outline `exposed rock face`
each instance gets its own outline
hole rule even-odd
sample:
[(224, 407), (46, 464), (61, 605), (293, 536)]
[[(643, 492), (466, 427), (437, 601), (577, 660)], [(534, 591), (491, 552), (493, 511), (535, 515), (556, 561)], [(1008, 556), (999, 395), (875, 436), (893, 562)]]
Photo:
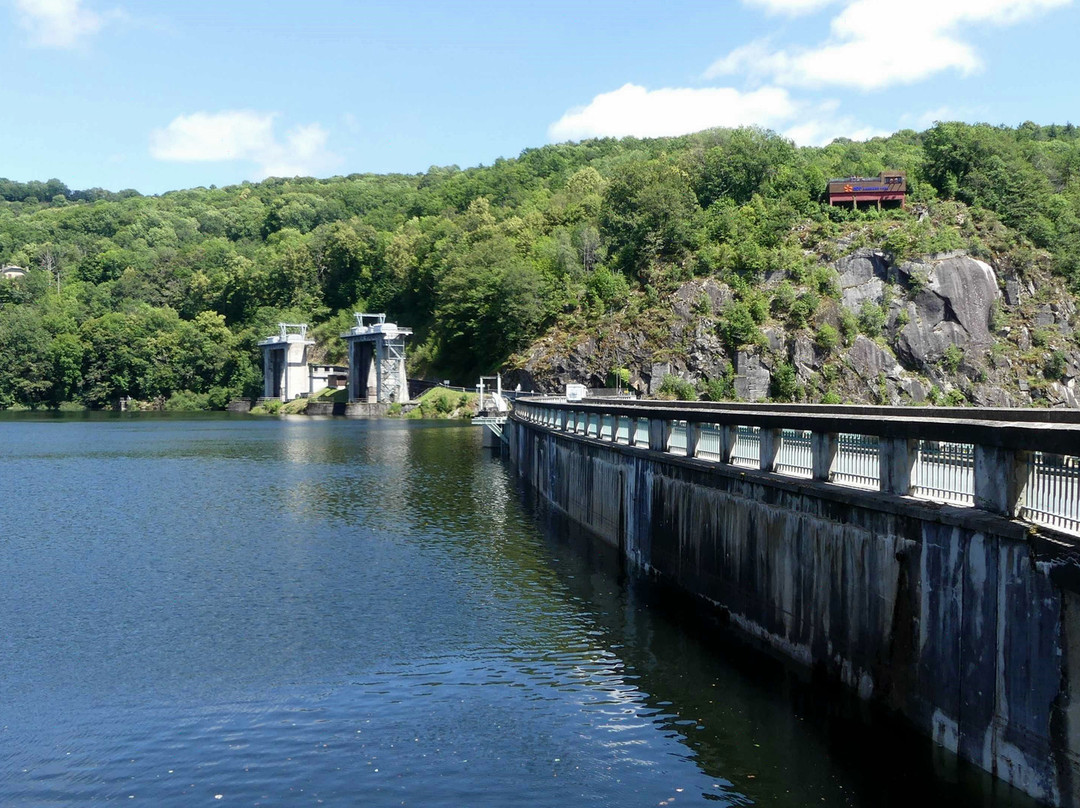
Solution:
[(913, 306), (909, 308), (909, 321), (897, 337), (897, 349), (903, 361), (913, 366), (920, 366), (940, 359), (950, 344), (965, 348), (985, 348), (993, 341), (988, 327), (992, 306), (1000, 296), (995, 273), (988, 264), (964, 255), (952, 255), (946, 258), (920, 263), (907, 263), (899, 267), (899, 273), (910, 280), (921, 277), (926, 279), (926, 286), (916, 295)]
[(819, 367), (820, 363), (814, 343), (806, 335), (800, 335), (795, 338), (792, 353), (792, 361), (800, 379), (805, 379)]
[(684, 320), (690, 320), (697, 316), (701, 316), (720, 311), (733, 297), (730, 288), (717, 282), (714, 278), (706, 278), (702, 280), (685, 283), (673, 295), (673, 307), (677, 316)]
[[(1007, 296), (1001, 294), (994, 268), (961, 252), (932, 256), (895, 266), (885, 252), (861, 249), (835, 262), (842, 298), (839, 302), (823, 295), (814, 317), (795, 328), (791, 318), (775, 311), (760, 327), (758, 343), (732, 353), (721, 337), (722, 310), (734, 299), (731, 288), (711, 277), (686, 281), (667, 298), (668, 306), (652, 309), (638, 322), (624, 319), (619, 329), (605, 328), (596, 334), (552, 334), (536, 343), (515, 372), (503, 378), (505, 383), (521, 382), (522, 388), (555, 393), (572, 381), (602, 388), (612, 368), (629, 368), (632, 387), (642, 394), (656, 394), (667, 373), (697, 383), (734, 377), (735, 395), (746, 402), (768, 399), (773, 373), (780, 363), (790, 362), (810, 401), (830, 394), (834, 400), (870, 403), (963, 403), (1003, 407), (1043, 405), (1080, 407), (1080, 351), (1064, 339), (1078, 328), (1076, 302), (1063, 291), (1049, 295), (1044, 283), (1059, 283), (1048, 276), (1022, 278), (1007, 264)], [(823, 341), (818, 332), (827, 325), (845, 332), (845, 310), (858, 315), (866, 304), (887, 305), (884, 333), (876, 338), (859, 334), (846, 347), (837, 334)], [(778, 273), (761, 285), (766, 301), (787, 275)], [(990, 320), (998, 301), (1006, 304), (995, 334), (990, 331)]]
[(888, 265), (884, 253), (861, 248), (848, 256), (840, 259), (835, 264), (839, 277), (843, 306), (857, 312), (865, 301), (869, 301), (879, 305), (882, 301), (887, 277)]
[(868, 382), (875, 382), (883, 375), (888, 379), (897, 380), (901, 378), (902, 369), (891, 352), (884, 349), (865, 336), (859, 335), (847, 352), (846, 359), (851, 368), (863, 379)]
[(768, 397), (771, 375), (769, 369), (765, 367), (760, 356), (755, 353), (740, 351), (736, 354), (734, 366), (736, 372), (735, 381), (736, 392), (741, 399), (752, 401), (757, 401)]

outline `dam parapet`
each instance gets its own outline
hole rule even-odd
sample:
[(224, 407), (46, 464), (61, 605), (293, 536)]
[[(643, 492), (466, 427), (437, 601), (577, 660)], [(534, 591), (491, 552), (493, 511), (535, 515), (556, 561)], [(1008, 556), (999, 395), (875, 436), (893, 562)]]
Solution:
[(1063, 411), (761, 405), (524, 399), (517, 401), (506, 430), (510, 456), (520, 475), (570, 518), (621, 550), (630, 563), (716, 608), (741, 630), (810, 669), (900, 713), (934, 741), (1041, 800), (1060, 805), (1080, 805), (1080, 567), (1077, 562), (1080, 527), (1080, 413)]

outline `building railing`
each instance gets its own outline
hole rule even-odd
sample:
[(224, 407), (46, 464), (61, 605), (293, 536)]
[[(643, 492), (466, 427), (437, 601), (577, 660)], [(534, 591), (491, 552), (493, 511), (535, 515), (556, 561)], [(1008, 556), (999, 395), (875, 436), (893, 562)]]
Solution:
[(811, 406), (807, 405), (710, 405), (663, 402), (567, 402), (561, 399), (529, 399), (516, 401), (513, 418), (551, 429), (617, 444), (786, 476), (979, 509), (1080, 536), (1080, 412), (1053, 410), (1003, 410)]

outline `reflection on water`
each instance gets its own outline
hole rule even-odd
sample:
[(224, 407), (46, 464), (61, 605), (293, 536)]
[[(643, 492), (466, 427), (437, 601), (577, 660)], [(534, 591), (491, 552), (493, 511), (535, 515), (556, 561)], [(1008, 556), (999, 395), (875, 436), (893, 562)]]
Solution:
[(845, 699), (828, 700), (791, 671), (683, 614), (683, 606), (626, 573), (617, 558), (533, 503), (468, 425), (291, 418), (30, 418), (0, 420), (0, 485), (5, 493), (0, 555), (0, 805), (30, 806), (122, 800), (177, 807), (220, 800), (247, 805), (677, 805), (704, 801), (730, 805), (909, 805), (914, 801), (975, 805), (1014, 804), (1012, 791), (994, 796), (984, 779), (891, 726), (874, 730)]

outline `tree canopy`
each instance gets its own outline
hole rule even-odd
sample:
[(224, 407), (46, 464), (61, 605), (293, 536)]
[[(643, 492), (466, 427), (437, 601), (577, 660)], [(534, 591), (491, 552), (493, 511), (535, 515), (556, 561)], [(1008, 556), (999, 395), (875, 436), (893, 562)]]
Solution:
[[(1080, 131), (1071, 125), (1006, 127), (949, 122), (859, 143), (840, 139), (822, 148), (799, 148), (774, 133), (758, 129), (712, 130), (678, 138), (595, 140), (534, 148), (485, 168), (432, 167), (422, 174), (273, 179), (223, 188), (196, 188), (147, 197), (132, 191), (72, 190), (56, 179), (23, 183), (0, 179), (0, 263), (27, 267), (27, 277), (0, 282), (0, 406), (55, 406), (67, 401), (104, 408), (121, 396), (166, 401), (178, 394), (203, 406), (221, 406), (232, 396), (257, 394), (261, 383), (257, 343), (280, 319), (317, 325), (328, 355), (337, 355), (331, 327), (356, 310), (382, 311), (415, 330), (412, 371), (471, 384), (474, 375), (493, 371), (560, 319), (587, 327), (637, 298), (651, 306), (655, 290), (689, 276), (715, 274), (744, 292), (732, 305), (725, 340), (746, 340), (756, 310), (752, 287), (768, 271), (804, 278), (809, 263), (790, 235), (802, 223), (828, 225), (865, 214), (829, 207), (823, 197), (828, 177), (905, 170), (914, 205), (955, 200), (998, 219), (1015, 251), (1046, 250), (1065, 279), (1080, 285)], [(906, 224), (883, 248), (915, 251), (926, 242), (910, 212), (883, 213)]]

